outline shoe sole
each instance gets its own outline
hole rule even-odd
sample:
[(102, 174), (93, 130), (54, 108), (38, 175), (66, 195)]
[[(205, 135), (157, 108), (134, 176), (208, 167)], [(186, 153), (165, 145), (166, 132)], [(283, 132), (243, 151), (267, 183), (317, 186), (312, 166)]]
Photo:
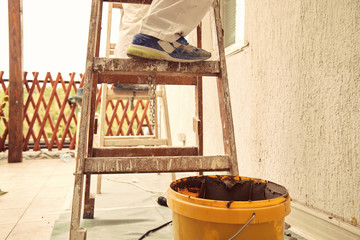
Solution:
[(163, 60), (175, 62), (197, 62), (206, 60), (207, 59), (195, 60), (184, 59), (174, 58), (172, 57), (167, 53), (166, 52), (138, 45), (132, 45), (127, 49), (126, 54), (130, 57), (145, 59)]

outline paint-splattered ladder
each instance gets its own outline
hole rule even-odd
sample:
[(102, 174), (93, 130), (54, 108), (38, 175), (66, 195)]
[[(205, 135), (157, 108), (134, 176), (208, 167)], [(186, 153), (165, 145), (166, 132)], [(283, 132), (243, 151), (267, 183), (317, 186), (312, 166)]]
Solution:
[[(86, 229), (80, 227), (82, 200), (84, 189), (84, 176), (86, 176), (85, 198), (84, 205), (84, 215), (92, 217), (94, 210), (94, 198), (90, 198), (90, 174), (115, 173), (143, 173), (166, 172), (228, 171), (233, 175), (238, 175), (238, 170), (232, 114), (225, 58), (223, 35), (221, 26), (219, 0), (215, 0), (213, 6), (219, 56), (219, 61), (208, 61), (193, 63), (179, 63), (162, 61), (108, 58), (99, 58), (99, 52), (102, 10), (104, 0), (92, 0), (90, 24), (83, 98), (79, 133), (80, 137), (78, 145), (70, 231), (70, 240), (86, 240)], [(155, 78), (158, 85), (195, 85), (196, 109), (197, 115), (194, 121), (194, 128), (196, 133), (197, 143), (195, 147), (135, 147), (99, 148), (93, 147), (96, 86), (102, 83), (115, 83), (146, 84)], [(203, 156), (203, 121), (202, 92), (202, 76), (216, 76), (225, 156)], [(108, 2), (116, 2), (150, 4), (152, 0), (108, 0)], [(198, 26), (198, 46), (201, 47), (201, 28)]]
[[(149, 146), (172, 146), (172, 142), (168, 107), (167, 100), (166, 89), (164, 85), (158, 86), (149, 80), (147, 85), (130, 84), (114, 85), (109, 88), (107, 83), (101, 84), (101, 96), (100, 113), (98, 117), (97, 130), (94, 139), (94, 147), (126, 147)], [(107, 4), (108, 11), (107, 12), (106, 41), (105, 58), (116, 57), (115, 50), (116, 44), (111, 42), (111, 37), (113, 26), (113, 10), (119, 10), (121, 15), (124, 11), (122, 3), (111, 2)], [(97, 181), (96, 194), (101, 194), (102, 174), (97, 174)], [(93, 207), (89, 212), (85, 212), (83, 218), (93, 218)], [(112, 132), (113, 126), (118, 124), (117, 131)], [(108, 112), (109, 106), (112, 111), (111, 117), (109, 117)], [(122, 118), (118, 118), (117, 112), (122, 112)], [(172, 172), (172, 179), (175, 180), (176, 175)]]

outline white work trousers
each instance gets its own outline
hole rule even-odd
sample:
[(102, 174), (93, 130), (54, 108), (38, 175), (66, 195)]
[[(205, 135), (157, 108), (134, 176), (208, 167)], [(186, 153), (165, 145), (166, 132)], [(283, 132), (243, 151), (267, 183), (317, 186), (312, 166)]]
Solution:
[(212, 4), (213, 0), (154, 0), (150, 6), (131, 4), (123, 4), (123, 14), (120, 25), (120, 31), (119, 40), (115, 50), (115, 57), (126, 57), (125, 53), (132, 40), (133, 35), (140, 33), (146, 34), (160, 39), (165, 41), (174, 42), (181, 36), (185, 37), (197, 26), (208, 11)]
[(127, 58), (126, 51), (130, 45), (134, 35), (138, 33), (141, 26), (141, 21), (147, 13), (150, 7), (150, 5), (131, 4), (127, 4), (123, 3), (123, 8), (121, 12), (118, 41), (116, 45), (114, 54), (116, 58)]

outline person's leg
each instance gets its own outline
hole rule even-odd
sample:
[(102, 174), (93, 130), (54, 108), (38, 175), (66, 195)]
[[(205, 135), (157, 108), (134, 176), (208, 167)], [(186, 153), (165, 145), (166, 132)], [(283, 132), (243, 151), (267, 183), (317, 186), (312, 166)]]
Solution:
[(207, 12), (214, 0), (156, 0), (152, 4), (148, 13), (143, 20), (139, 33), (134, 36), (131, 46), (127, 49), (127, 55), (131, 57), (135, 57), (155, 59), (182, 62), (189, 62), (202, 61), (210, 58), (211, 54), (203, 49), (199, 49), (188, 44), (184, 37), (192, 31), (196, 27)]
[(147, 13), (150, 7), (149, 5), (133, 4), (128, 4), (124, 3), (121, 15), (120, 23), (119, 28), (119, 35), (118, 40), (116, 44), (114, 54), (116, 58), (127, 58), (126, 51), (130, 45), (132, 41), (134, 35), (138, 33), (141, 26), (141, 22), (144, 17)]
[(168, 42), (174, 42), (182, 36), (183, 37), (187, 36), (200, 22), (207, 12), (208, 12), (213, 0), (155, 0), (152, 4), (147, 14), (142, 21), (139, 33), (140, 33), (152, 36)]
[[(119, 29), (119, 34), (118, 41), (115, 47), (114, 56), (117, 58), (127, 58), (126, 51), (131, 44), (134, 35), (137, 34), (141, 26), (141, 22), (144, 17), (147, 13), (151, 5), (134, 4), (130, 4), (122, 3), (122, 10)], [(132, 90), (136, 89), (138, 91), (148, 91), (150, 85), (146, 84), (120, 84), (114, 83), (114, 89), (128, 90)]]

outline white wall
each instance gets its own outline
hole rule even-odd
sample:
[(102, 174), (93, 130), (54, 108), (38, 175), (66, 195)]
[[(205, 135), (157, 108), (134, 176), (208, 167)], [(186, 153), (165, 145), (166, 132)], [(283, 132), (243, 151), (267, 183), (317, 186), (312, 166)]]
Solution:
[[(196, 146), (196, 141), (195, 134), (193, 131), (193, 117), (195, 117), (195, 86), (190, 86), (166, 85), (166, 92), (167, 96), (170, 126), (172, 141), (172, 146)], [(184, 142), (179, 138), (179, 134), (185, 137)]]
[[(360, 0), (350, 0), (289, 1), (281, 0), (247, 0), (245, 8), (245, 39), (251, 44), (244, 51), (228, 58), (228, 65), (240, 174), (274, 181), (287, 187), (293, 200), (359, 227), (360, 213), (360, 39)], [(208, 117), (218, 118), (210, 113)]]
[[(304, 0), (300, 1), (282, 0), (245, 0), (245, 39), (250, 45), (243, 51), (227, 58), (240, 175), (256, 177), (274, 181), (287, 187), (294, 202), (322, 212), (339, 220), (360, 227), (360, 74), (360, 0)], [(222, 154), (222, 139), (215, 82), (209, 78), (204, 78), (204, 154)], [(204, 28), (204, 45), (207, 49), (211, 48), (211, 34)], [(195, 110), (191, 109), (180, 116), (192, 116)]]

